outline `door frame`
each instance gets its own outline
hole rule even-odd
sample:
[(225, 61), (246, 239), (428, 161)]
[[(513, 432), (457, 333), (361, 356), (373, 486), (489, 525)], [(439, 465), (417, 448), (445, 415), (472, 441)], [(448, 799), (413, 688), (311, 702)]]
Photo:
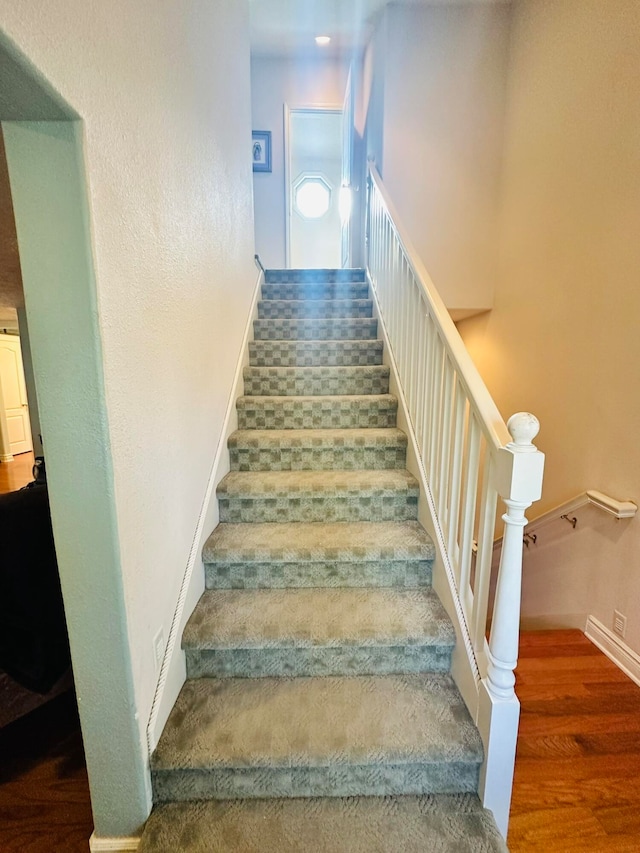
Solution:
[(290, 268), (291, 260), (291, 217), (292, 213), (291, 194), (291, 114), (297, 112), (309, 112), (342, 113), (344, 105), (335, 103), (291, 104), (285, 102), (283, 118), (284, 124), (284, 185), (283, 189), (285, 202), (285, 262), (286, 268)]

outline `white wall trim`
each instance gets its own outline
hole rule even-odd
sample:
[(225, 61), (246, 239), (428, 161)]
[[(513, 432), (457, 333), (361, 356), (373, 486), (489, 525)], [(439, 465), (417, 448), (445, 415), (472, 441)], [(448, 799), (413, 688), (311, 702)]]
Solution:
[(186, 678), (186, 664), (180, 641), (184, 625), (204, 589), (204, 571), (193, 573), (197, 562), (202, 568), (201, 548), (203, 541), (210, 533), (209, 523), (215, 528), (218, 520), (217, 512), (211, 512), (212, 503), (217, 507), (215, 492), (217, 485), (230, 468), (227, 438), (237, 427), (236, 402), (243, 380), (243, 368), (248, 358), (248, 343), (251, 338), (257, 303), (264, 275), (261, 269), (256, 281), (221, 432), (208, 480), (171, 625), (147, 728), (147, 746), (150, 757), (157, 744), (167, 719)]
[(640, 656), (635, 652), (620, 638), (607, 628), (591, 614), (588, 618), (584, 633), (614, 664), (640, 686)]
[(132, 853), (137, 850), (140, 842), (140, 837), (97, 837), (94, 832), (89, 839), (89, 848), (92, 853)]

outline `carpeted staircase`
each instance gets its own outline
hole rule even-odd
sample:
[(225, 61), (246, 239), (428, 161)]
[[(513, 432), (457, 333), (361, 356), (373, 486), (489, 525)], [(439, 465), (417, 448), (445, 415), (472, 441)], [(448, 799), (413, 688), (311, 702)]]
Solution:
[(506, 851), (490, 814), (482, 809), (476, 794), (483, 745), (449, 673), (455, 631), (430, 585), (434, 546), (417, 520), (419, 484), (405, 468), (407, 438), (396, 426), (397, 400), (389, 394), (389, 369), (382, 365), (382, 349), (363, 271), (354, 270), (267, 271), (244, 378), (246, 395), (237, 401), (239, 428), (230, 438), (231, 471), (217, 487), (221, 521), (205, 546), (206, 589), (183, 634), (188, 676), (151, 761), (155, 807), (141, 842), (140, 853), (227, 851), (271, 853), (427, 853)]

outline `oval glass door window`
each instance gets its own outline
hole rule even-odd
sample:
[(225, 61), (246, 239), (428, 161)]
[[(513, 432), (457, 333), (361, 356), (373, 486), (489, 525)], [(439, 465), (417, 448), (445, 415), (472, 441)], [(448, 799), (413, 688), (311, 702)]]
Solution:
[(304, 177), (297, 185), (294, 192), (295, 206), (298, 212), (304, 217), (310, 219), (316, 219), (325, 215), (330, 208), (331, 190), (328, 184), (320, 177)]

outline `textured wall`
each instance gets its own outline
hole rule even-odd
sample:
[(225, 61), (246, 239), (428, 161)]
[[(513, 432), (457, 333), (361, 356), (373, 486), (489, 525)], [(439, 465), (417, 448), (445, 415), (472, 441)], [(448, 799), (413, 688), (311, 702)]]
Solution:
[[(640, 171), (638, 161), (640, 78), (640, 7), (635, 0), (521, 0), (514, 5), (504, 163), (499, 274), (494, 311), (460, 324), (460, 330), (505, 417), (525, 407), (538, 415), (542, 425), (538, 443), (547, 456), (543, 499), (533, 514), (546, 510), (586, 489), (598, 489), (618, 499), (640, 500), (640, 448), (636, 435), (640, 417), (640, 348), (637, 325), (640, 314)], [(640, 653), (640, 519), (617, 522), (590, 509), (575, 536), (564, 522), (540, 532), (545, 544), (526, 555), (523, 613), (530, 618), (552, 614), (560, 625), (564, 614), (594, 615), (610, 628), (615, 606), (629, 617), (627, 641)]]
[[(166, 640), (221, 427), (254, 281), (251, 176), (248, 16), (245, 2), (130, 3), (71, 0), (45, 6), (35, 0), (18, 3), (0, 1), (0, 20), (8, 35), (81, 116), (88, 189), (88, 214), (96, 283), (95, 309), (104, 371), (103, 398), (112, 458), (117, 558), (103, 570), (121, 575), (121, 599), (114, 613), (99, 614), (100, 602), (89, 598), (84, 602), (101, 626), (110, 617), (115, 637), (123, 623), (128, 637), (126, 654), (113, 665), (130, 671), (133, 697), (123, 699), (142, 746), (157, 679), (152, 639), (161, 627)], [(118, 812), (93, 799), (100, 834), (125, 834), (133, 830), (131, 812), (118, 824)], [(72, 331), (57, 313), (57, 333), (62, 347)], [(76, 642), (76, 654), (101, 658), (87, 635), (85, 650)], [(93, 426), (81, 419), (72, 425), (81, 434)], [(39, 341), (31, 334), (37, 372)], [(108, 719), (104, 720), (102, 740), (109, 738)], [(94, 565), (87, 559), (84, 571), (91, 573)]]
[(368, 143), (368, 152), (374, 155), (388, 192), (418, 252), (448, 308), (456, 312), (491, 308), (496, 270), (497, 224), (509, 29), (509, 8), (506, 4), (478, 5), (429, 6), (391, 5), (383, 17), (365, 60), (364, 102), (371, 112), (366, 120), (373, 137)]

